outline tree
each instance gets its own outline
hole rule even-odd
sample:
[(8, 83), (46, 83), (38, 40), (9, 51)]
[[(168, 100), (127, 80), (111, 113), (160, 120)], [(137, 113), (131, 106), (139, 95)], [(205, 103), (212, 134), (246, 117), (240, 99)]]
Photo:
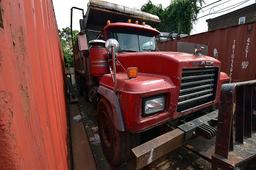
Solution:
[(181, 34), (181, 33), (188, 34), (191, 32), (193, 23), (197, 19), (197, 15), (199, 12), (200, 8), (204, 2), (203, 0), (173, 0), (172, 2), (167, 8), (163, 9), (161, 5), (155, 5), (149, 0), (150, 1), (146, 4), (142, 6), (141, 10), (158, 16), (160, 18), (161, 22), (158, 26), (157, 28), (161, 31), (170, 32), (175, 32)]
[(167, 18), (165, 9), (163, 9), (161, 4), (157, 5), (155, 5), (149, 0), (147, 4), (143, 5), (141, 8), (141, 10), (147, 12), (158, 16), (161, 21), (161, 25), (160, 23), (157, 27), (157, 29), (162, 31), (166, 31), (168, 30), (165, 19)]
[[(73, 65), (73, 57), (72, 57), (73, 55), (72, 48), (71, 33), (71, 29), (68, 27), (61, 29), (60, 31), (59, 29), (59, 34), (61, 42), (63, 52), (64, 56), (65, 64), (66, 67), (72, 67)], [(73, 36), (73, 42), (77, 41), (76, 40), (76, 36), (74, 36), (78, 34), (78, 31), (74, 30), (76, 31), (73, 31), (74, 38)]]

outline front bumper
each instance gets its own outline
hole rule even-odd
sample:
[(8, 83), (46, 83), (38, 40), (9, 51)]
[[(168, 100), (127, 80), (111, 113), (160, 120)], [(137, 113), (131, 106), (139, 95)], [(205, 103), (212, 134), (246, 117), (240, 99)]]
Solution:
[(168, 132), (151, 140), (132, 149), (132, 152), (135, 157), (135, 169), (140, 169), (148, 165), (154, 161), (165, 155), (170, 152), (183, 145), (183, 143), (197, 135), (198, 135), (197, 130), (199, 128), (203, 125), (208, 125), (209, 127), (208, 123), (212, 120), (216, 120), (218, 117), (218, 110), (215, 110), (205, 115), (188, 122), (183, 124), (179, 126), (175, 129)]

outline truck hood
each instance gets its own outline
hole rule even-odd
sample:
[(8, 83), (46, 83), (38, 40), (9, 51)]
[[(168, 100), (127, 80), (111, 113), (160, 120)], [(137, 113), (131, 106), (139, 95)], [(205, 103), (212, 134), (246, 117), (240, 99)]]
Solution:
[(138, 59), (142, 57), (142, 58), (147, 57), (148, 59), (152, 57), (158, 57), (155, 59), (159, 59), (171, 60), (175, 62), (191, 62), (206, 61), (211, 61), (215, 63), (220, 63), (219, 61), (209, 56), (203, 55), (199, 56), (187, 53), (177, 52), (124, 52), (118, 54), (118, 57), (123, 58), (121, 57), (126, 57), (131, 58), (129, 57), (134, 57), (138, 58)]
[[(174, 52), (126, 52), (124, 53), (118, 53), (117, 56), (118, 59), (124, 68), (131, 67), (138, 67), (139, 71), (140, 72), (154, 74), (167, 76), (171, 78), (174, 82), (179, 80), (180, 76), (181, 77), (180, 73), (182, 73), (182, 69), (187, 68), (193, 68), (216, 67), (220, 67), (220, 62), (217, 60), (211, 57), (203, 55), (199, 56), (191, 54), (186, 53)], [(118, 70), (122, 72), (122, 70), (123, 70), (119, 64), (117, 64)]]

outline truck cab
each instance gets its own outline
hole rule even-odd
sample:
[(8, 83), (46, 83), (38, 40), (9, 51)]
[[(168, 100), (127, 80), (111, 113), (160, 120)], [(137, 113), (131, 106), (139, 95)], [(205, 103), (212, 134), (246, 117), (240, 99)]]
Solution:
[[(131, 149), (140, 143), (140, 134), (167, 123), (181, 118), (188, 115), (192, 115), (203, 110), (217, 107), (219, 100), (221, 85), (229, 80), (228, 76), (220, 71), (221, 64), (218, 60), (200, 53), (191, 54), (175, 52), (164, 52), (158, 51), (157, 42), (159, 31), (143, 22), (143, 17), (133, 16), (136, 20), (129, 19), (130, 15), (122, 18), (121, 22), (115, 22), (109, 19), (102, 25), (102, 29), (97, 33), (96, 38), (88, 41), (88, 37), (95, 33), (85, 32), (93, 30), (86, 28), (92, 25), (88, 19), (102, 12), (111, 11), (114, 16), (116, 16), (116, 10), (111, 10), (112, 6), (108, 4), (104, 7), (96, 1), (91, 1), (88, 7), (89, 11), (80, 22), (82, 30), (79, 34), (77, 46), (74, 51), (74, 55), (77, 83), (89, 98), (89, 100), (97, 104), (99, 132), (104, 153), (109, 162), (114, 166), (118, 166), (129, 159)], [(79, 49), (83, 44), (78, 43), (88, 43), (88, 49)], [(82, 38), (86, 37), (85, 41), (79, 40), (79, 36)], [(156, 16), (151, 20), (155, 22)], [(96, 23), (94, 28), (99, 28)], [(127, 19), (126, 23), (122, 20)], [(117, 21), (121, 18), (117, 17)]]
[[(140, 132), (149, 129), (162, 123), (209, 107), (216, 106), (220, 90), (220, 86), (223, 82), (228, 80), (227, 74), (220, 72), (220, 62), (212, 57), (201, 55), (196, 55), (184, 53), (170, 52), (161, 52), (157, 50), (156, 40), (159, 33), (157, 30), (149, 26), (129, 23), (114, 23), (106, 25), (103, 30), (105, 39), (114, 38), (119, 42), (119, 47), (116, 55), (117, 61), (117, 87), (119, 95), (120, 105), (125, 122), (126, 129), (132, 132)], [(113, 89), (114, 85), (110, 74), (105, 74), (99, 78), (99, 84), (103, 87)], [(137, 77), (131, 79), (127, 73), (128, 68), (136, 68), (137, 73)], [(155, 110), (153, 109), (154, 105), (159, 107)], [(131, 105), (137, 107), (130, 107)]]

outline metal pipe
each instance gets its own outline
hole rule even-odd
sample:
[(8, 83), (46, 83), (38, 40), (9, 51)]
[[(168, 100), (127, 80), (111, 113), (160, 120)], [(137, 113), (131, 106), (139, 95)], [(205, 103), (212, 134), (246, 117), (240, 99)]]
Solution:
[(76, 7), (72, 7), (71, 9), (70, 22), (71, 36), (71, 40), (72, 48), (74, 48), (73, 39), (73, 11), (74, 9), (82, 11), (82, 19), (84, 16), (84, 9)]
[(112, 60), (113, 72), (114, 86), (114, 91), (116, 91), (117, 87), (116, 72), (116, 55), (114, 47), (115, 48), (113, 45), (111, 48)]

